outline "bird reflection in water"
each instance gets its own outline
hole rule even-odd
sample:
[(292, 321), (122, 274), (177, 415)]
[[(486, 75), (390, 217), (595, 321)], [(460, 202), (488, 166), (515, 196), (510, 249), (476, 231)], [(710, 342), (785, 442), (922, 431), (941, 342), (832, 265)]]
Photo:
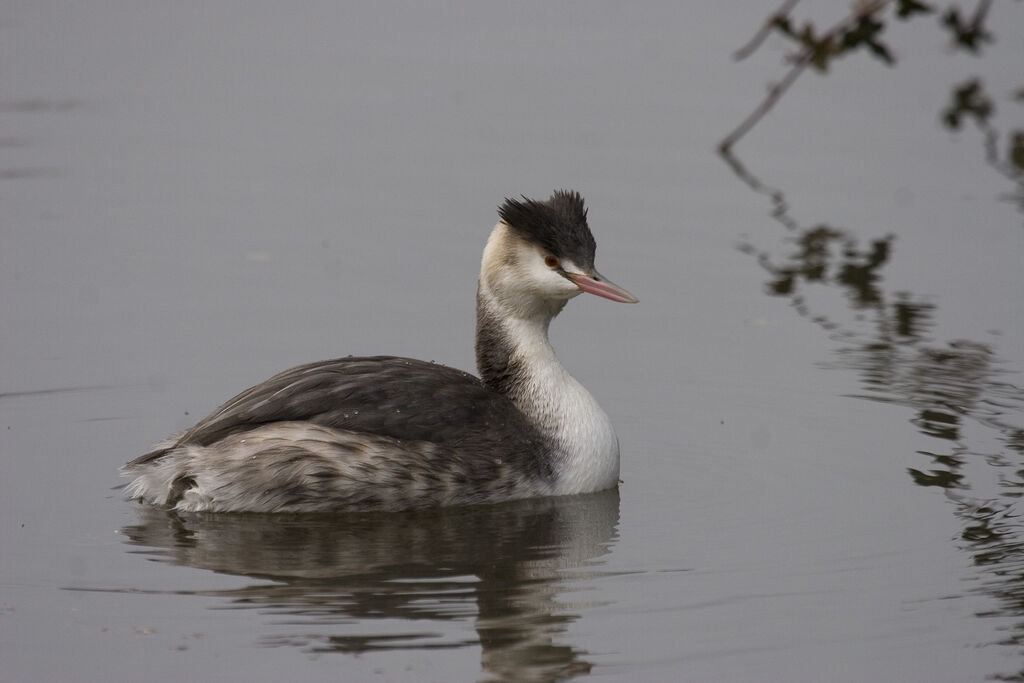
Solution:
[[(588, 672), (591, 667), (580, 648), (556, 642), (581, 615), (571, 602), (559, 601), (559, 594), (585, 588), (616, 540), (619, 509), (617, 488), (589, 495), (529, 499), (503, 504), (394, 513), (302, 514), (292, 515), (177, 513), (145, 506), (138, 507), (139, 523), (121, 529), (128, 543), (165, 562), (266, 581), (234, 589), (188, 593), (227, 599), (233, 608), (257, 608), (275, 628), (286, 625), (291, 630), (260, 640), (262, 646), (295, 646), (311, 654), (458, 649), (480, 645), (483, 671), (488, 675), (508, 680), (551, 680)], [(460, 623), (472, 620), (476, 636), (468, 638)], [(394, 620), (404, 620), (411, 630), (395, 632)]]

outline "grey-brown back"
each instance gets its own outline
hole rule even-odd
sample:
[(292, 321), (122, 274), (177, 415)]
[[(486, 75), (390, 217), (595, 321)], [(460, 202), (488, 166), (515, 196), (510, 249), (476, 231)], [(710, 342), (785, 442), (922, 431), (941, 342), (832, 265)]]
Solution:
[(128, 463), (127, 468), (134, 469), (157, 460), (174, 449), (189, 445), (210, 446), (227, 437), (277, 422), (308, 422), (338, 430), (434, 444), (440, 451), (459, 452), (463, 458), (475, 452), (489, 460), (497, 459), (532, 479), (553, 481), (551, 445), (510, 400), (470, 374), (442, 365), (408, 358), (379, 356), (343, 358), (304, 365), (287, 370), (235, 396), (173, 441)]

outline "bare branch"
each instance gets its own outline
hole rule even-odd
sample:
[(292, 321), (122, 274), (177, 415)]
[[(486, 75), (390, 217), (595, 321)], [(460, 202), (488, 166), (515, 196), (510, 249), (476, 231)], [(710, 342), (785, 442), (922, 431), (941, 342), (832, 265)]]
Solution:
[(971, 26), (976, 29), (980, 28), (983, 24), (991, 4), (991, 0), (980, 0), (975, 12), (974, 16), (971, 21)]
[(747, 44), (738, 49), (732, 56), (738, 61), (743, 60), (759, 48), (770, 33), (775, 22), (779, 19), (785, 18), (793, 8), (800, 0), (784, 0), (783, 4), (772, 14), (766, 19), (762, 26)]
[(741, 123), (720, 142), (719, 147), (720, 153), (725, 154), (729, 153), (734, 144), (741, 138), (769, 112), (783, 95), (810, 63), (809, 59), (804, 58), (797, 61), (781, 81), (769, 87), (768, 93), (762, 101)]
[[(756, 109), (719, 143), (719, 151), (724, 155), (728, 154), (733, 146), (774, 107), (776, 103), (811, 62), (814, 54), (811, 49), (806, 47), (793, 58), (793, 66), (783, 79), (769, 88), (768, 93)], [(881, 11), (892, 0), (864, 0), (855, 4), (851, 14), (823, 33), (817, 42), (827, 42), (858, 23), (863, 17)], [(767, 20), (762, 28), (747, 45), (743, 46), (736, 54), (737, 58), (742, 58), (748, 55), (761, 44), (776, 21), (785, 17), (798, 0), (785, 0), (778, 10)], [(981, 0), (983, 5), (991, 0)]]

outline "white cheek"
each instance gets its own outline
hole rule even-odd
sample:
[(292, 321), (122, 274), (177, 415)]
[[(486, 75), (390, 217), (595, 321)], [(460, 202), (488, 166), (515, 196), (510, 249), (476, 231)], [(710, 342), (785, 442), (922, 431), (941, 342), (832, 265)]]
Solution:
[(549, 296), (555, 296), (565, 298), (570, 298), (582, 292), (577, 286), (565, 277), (556, 271), (549, 268), (545, 265), (543, 265), (532, 275), (535, 281), (540, 284), (543, 292)]
[(519, 271), (512, 280), (508, 284), (520, 287), (546, 297), (567, 298), (579, 291), (578, 287), (555, 270), (545, 265), (543, 256), (532, 247), (522, 244), (522, 249), (518, 255)]
[[(574, 283), (564, 276), (557, 273), (552, 273), (558, 277), (560, 290), (566, 298), (572, 298), (582, 293), (582, 290)], [(571, 260), (563, 260), (560, 265), (564, 271), (575, 273), (581, 273), (585, 271)]]
[(564, 298), (572, 298), (582, 293), (579, 287), (564, 277), (559, 275), (558, 290)]

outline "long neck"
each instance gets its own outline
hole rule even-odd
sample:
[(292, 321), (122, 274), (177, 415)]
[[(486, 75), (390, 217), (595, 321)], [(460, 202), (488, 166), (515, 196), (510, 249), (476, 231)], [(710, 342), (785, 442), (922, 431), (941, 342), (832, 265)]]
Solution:
[(551, 416), (541, 410), (542, 390), (556, 388), (543, 386), (545, 379), (555, 379), (560, 375), (569, 376), (558, 360), (548, 338), (548, 326), (553, 316), (541, 314), (524, 316), (508, 309), (481, 284), (477, 296), (476, 357), (478, 370), (485, 383), (506, 396), (540, 428), (546, 433), (553, 431)]
[(594, 491), (614, 486), (617, 481), (619, 468), (618, 442), (607, 416), (587, 390), (567, 372), (558, 360), (548, 338), (548, 325), (564, 304), (532, 311), (506, 304), (490, 291), (483, 278), (478, 289), (476, 351), (478, 369), (484, 382), (509, 398), (552, 443), (552, 451), (559, 474), (559, 493), (576, 493)]

